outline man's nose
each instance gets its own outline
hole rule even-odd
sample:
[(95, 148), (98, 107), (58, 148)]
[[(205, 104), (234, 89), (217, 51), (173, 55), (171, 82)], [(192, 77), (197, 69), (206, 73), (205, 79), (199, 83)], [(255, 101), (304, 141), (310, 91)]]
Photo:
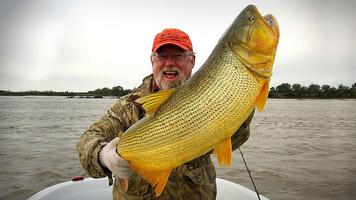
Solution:
[(171, 65), (175, 65), (175, 61), (172, 55), (169, 55), (166, 62), (166, 65), (173, 66)]

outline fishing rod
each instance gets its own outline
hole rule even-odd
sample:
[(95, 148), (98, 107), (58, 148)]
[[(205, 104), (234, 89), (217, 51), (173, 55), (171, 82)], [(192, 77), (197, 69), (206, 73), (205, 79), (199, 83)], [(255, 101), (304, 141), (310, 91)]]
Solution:
[(242, 152), (240, 148), (238, 148), (244, 163), (247, 170), (250, 178), (254, 187), (256, 193), (259, 200), (261, 200), (260, 197), (259, 192), (258, 192), (252, 177), (249, 169), (245, 160)]

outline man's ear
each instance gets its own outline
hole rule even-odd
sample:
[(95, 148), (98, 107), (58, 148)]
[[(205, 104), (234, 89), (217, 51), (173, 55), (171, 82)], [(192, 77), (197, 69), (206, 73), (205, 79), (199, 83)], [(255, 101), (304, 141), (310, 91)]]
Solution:
[(150, 57), (151, 65), (153, 65), (153, 56), (151, 55)]
[(192, 65), (192, 68), (194, 68), (195, 64), (195, 55), (193, 55), (191, 61), (190, 61)]

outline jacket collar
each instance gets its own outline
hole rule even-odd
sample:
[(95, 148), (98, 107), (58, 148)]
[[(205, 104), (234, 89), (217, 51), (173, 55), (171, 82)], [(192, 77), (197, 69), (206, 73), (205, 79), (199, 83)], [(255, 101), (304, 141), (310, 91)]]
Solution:
[(133, 90), (130, 96), (130, 99), (134, 100), (133, 101), (139, 98), (147, 95), (155, 91), (157, 91), (158, 88), (154, 82), (153, 75), (151, 74), (147, 76), (142, 80), (142, 84), (140, 86)]

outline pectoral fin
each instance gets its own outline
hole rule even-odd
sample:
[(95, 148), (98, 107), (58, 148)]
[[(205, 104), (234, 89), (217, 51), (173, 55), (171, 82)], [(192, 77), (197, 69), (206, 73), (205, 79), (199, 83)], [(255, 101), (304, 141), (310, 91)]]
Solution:
[(158, 92), (153, 93), (143, 97), (136, 100), (137, 103), (142, 104), (142, 106), (144, 109), (147, 115), (152, 115), (161, 105), (162, 104), (175, 92), (175, 89), (169, 89), (165, 90), (162, 90)]
[(214, 149), (214, 154), (216, 155), (219, 165), (223, 165), (222, 164), (229, 166), (231, 164), (232, 152), (231, 138), (226, 138), (228, 139), (225, 139), (217, 145)]
[(259, 112), (263, 112), (261, 111), (263, 110), (267, 100), (269, 91), (269, 81), (266, 81), (262, 88), (260, 93), (256, 101), (256, 106)]
[(168, 179), (170, 175), (171, 169), (170, 169), (163, 171), (148, 171), (143, 169), (137, 165), (131, 164), (131, 167), (139, 174), (149, 183), (152, 184), (150, 185), (154, 188), (157, 198), (161, 194), (164, 188), (167, 183)]

